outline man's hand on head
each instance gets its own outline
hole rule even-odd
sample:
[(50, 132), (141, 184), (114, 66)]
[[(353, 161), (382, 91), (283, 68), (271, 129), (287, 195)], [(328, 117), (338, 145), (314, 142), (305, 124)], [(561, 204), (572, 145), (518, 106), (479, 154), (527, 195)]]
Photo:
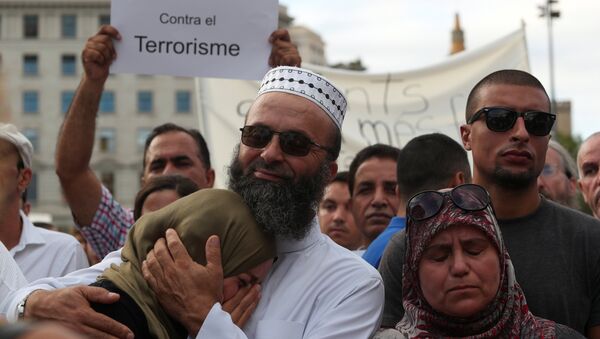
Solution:
[(284, 29), (279, 29), (270, 34), (269, 41), (273, 47), (269, 59), (269, 64), (271, 67), (284, 66), (292, 66), (301, 67), (301, 58), (297, 48), (292, 42), (288, 31)]
[(124, 325), (102, 314), (95, 312), (90, 306), (90, 302), (106, 304), (110, 304), (118, 301), (119, 295), (115, 293), (111, 293), (104, 289), (99, 287), (85, 286), (77, 286), (60, 289), (53, 291), (38, 290), (33, 292), (27, 299), (24, 315), (26, 319), (35, 319), (56, 321), (69, 328), (93, 338), (126, 338), (131, 339), (134, 337), (132, 332)]
[(221, 262), (220, 244), (218, 236), (211, 236), (206, 243), (206, 255), (207, 263), (205, 267), (193, 261), (177, 234), (172, 228), (166, 231), (166, 239), (162, 238), (157, 241), (154, 247), (148, 254), (142, 266), (143, 276), (155, 293), (160, 304), (169, 315), (183, 325), (191, 336), (196, 336), (208, 314), (215, 303), (223, 301), (223, 273)]

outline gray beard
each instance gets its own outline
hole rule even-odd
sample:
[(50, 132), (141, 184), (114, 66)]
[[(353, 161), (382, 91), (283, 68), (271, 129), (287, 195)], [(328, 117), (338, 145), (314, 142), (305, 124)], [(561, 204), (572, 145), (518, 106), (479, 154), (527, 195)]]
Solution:
[(502, 187), (509, 189), (516, 190), (524, 190), (530, 187), (531, 185), (536, 183), (539, 173), (535, 174), (533, 169), (528, 170), (528, 171), (516, 174), (505, 170), (499, 167), (496, 167), (493, 174), (493, 179), (496, 183)]
[(328, 161), (321, 163), (317, 173), (311, 176), (297, 178), (296, 182), (292, 179), (285, 179), (280, 182), (274, 182), (258, 179), (253, 175), (254, 169), (261, 168), (277, 171), (278, 164), (266, 164), (259, 156), (245, 170), (239, 160), (239, 145), (235, 152), (229, 168), (229, 179), (228, 187), (241, 196), (249, 207), (257, 222), (268, 233), (281, 238), (301, 240), (309, 231), (319, 203), (323, 196), (325, 186), (330, 180)]

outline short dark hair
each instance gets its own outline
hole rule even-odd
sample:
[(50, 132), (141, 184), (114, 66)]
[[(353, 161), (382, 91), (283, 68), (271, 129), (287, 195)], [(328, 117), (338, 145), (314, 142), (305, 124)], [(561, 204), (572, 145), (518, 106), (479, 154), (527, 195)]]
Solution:
[(199, 189), (198, 185), (188, 178), (180, 175), (164, 175), (160, 176), (154, 176), (148, 180), (136, 195), (134, 206), (134, 221), (141, 217), (142, 208), (146, 199), (151, 193), (163, 190), (174, 190), (181, 198), (195, 192)]
[(466, 150), (460, 144), (451, 138), (443, 134), (437, 133), (432, 133), (419, 136), (414, 138), (408, 142), (400, 152), (397, 161), (397, 180), (399, 193), (401, 198), (405, 202), (416, 193), (426, 190), (437, 190), (445, 188), (457, 172), (464, 172), (466, 182), (471, 182), (471, 172)]
[(353, 187), (355, 183), (355, 179), (356, 173), (361, 164), (368, 160), (372, 158), (389, 159), (396, 161), (399, 153), (400, 149), (389, 145), (381, 144), (374, 144), (376, 145), (371, 145), (364, 148), (356, 154), (355, 158), (352, 161), (349, 168), (349, 180), (348, 180), (350, 195), (353, 196)]
[(153, 139), (159, 135), (170, 132), (182, 132), (187, 134), (191, 136), (195, 141), (198, 147), (199, 152), (198, 156), (201, 161), (207, 169), (211, 169), (210, 155), (209, 150), (207, 144), (205, 140), (201, 134), (197, 129), (187, 129), (178, 125), (171, 123), (165, 123), (154, 128), (148, 136), (146, 140), (143, 155), (143, 167), (145, 170), (146, 164), (146, 159), (147, 151)]
[(337, 172), (336, 176), (331, 180), (331, 183), (338, 182), (348, 184), (349, 178), (349, 172), (347, 171), (339, 171), (341, 172)]
[(478, 107), (479, 95), (481, 89), (490, 85), (513, 85), (531, 87), (539, 89), (543, 91), (548, 101), (548, 106), (551, 110), (551, 101), (545, 89), (539, 80), (531, 74), (524, 71), (512, 69), (506, 69), (493, 72), (485, 77), (476, 84), (471, 91), (467, 99), (465, 117), (467, 121), (480, 107)]

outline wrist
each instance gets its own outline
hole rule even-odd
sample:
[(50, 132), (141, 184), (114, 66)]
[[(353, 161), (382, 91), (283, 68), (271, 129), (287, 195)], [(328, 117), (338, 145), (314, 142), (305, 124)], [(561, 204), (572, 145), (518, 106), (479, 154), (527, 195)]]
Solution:
[(38, 289), (31, 292), (24, 297), (17, 305), (17, 320), (21, 321), (30, 317), (31, 317), (31, 305), (35, 303), (31, 302), (32, 298), (31, 297), (37, 292), (42, 291)]
[(207, 318), (212, 309), (219, 303), (216, 302), (207, 309), (204, 308), (198, 312), (189, 312), (187, 315), (187, 320), (185, 326), (187, 331), (190, 336), (195, 337), (198, 333), (204, 322)]

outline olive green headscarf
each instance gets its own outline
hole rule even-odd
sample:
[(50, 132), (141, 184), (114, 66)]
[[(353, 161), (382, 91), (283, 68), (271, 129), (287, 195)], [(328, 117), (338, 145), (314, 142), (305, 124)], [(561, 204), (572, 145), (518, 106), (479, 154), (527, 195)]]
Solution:
[(221, 243), (221, 253), (224, 277), (233, 276), (246, 271), (275, 256), (275, 244), (272, 238), (264, 234), (260, 226), (255, 221), (241, 197), (231, 191), (215, 189), (204, 189), (176, 201), (164, 208), (144, 215), (136, 222), (130, 231), (125, 245), (122, 250), (123, 263), (119, 266), (113, 265), (98, 278), (109, 280), (134, 299), (138, 306), (142, 309), (147, 320), (150, 332), (157, 338), (173, 338), (178, 336), (173, 321), (162, 309), (153, 291), (146, 282), (141, 273), (141, 264), (158, 239), (165, 236), (167, 228), (175, 229), (193, 260), (201, 264), (206, 264), (205, 245), (208, 238), (212, 235), (218, 235)]

